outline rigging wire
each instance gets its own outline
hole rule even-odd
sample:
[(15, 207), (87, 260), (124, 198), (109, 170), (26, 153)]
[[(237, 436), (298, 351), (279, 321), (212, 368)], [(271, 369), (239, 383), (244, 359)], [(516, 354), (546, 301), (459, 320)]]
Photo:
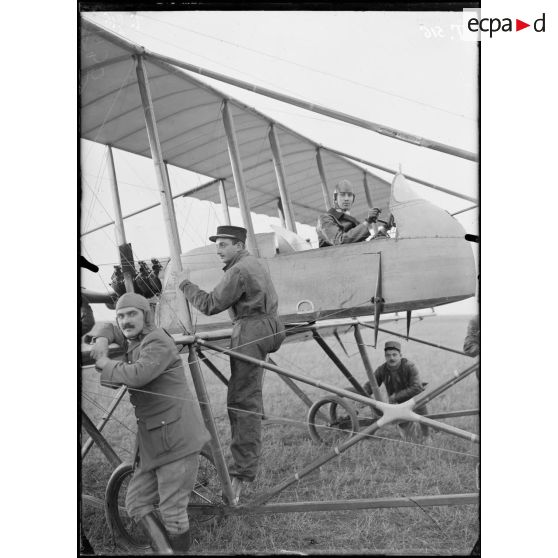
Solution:
[[(242, 74), (252, 79), (258, 79), (257, 75), (244, 71), (238, 69), (229, 65), (225, 64), (221, 61), (216, 60), (189, 50), (172, 42), (160, 38), (140, 30), (134, 30), (138, 33), (166, 44), (194, 56), (204, 59), (228, 69), (231, 70), (237, 74)], [(291, 90), (283, 86), (281, 89), (286, 92), (295, 95), (296, 91)], [(259, 80), (263, 83), (272, 87), (277, 87), (275, 84), (264, 80)], [(120, 35), (124, 40), (129, 41), (124, 36)]]
[[(272, 334), (268, 336), (263, 336), (258, 339), (239, 345), (234, 349), (236, 349), (247, 346), (252, 343), (265, 339), (269, 337), (273, 337), (274, 334)], [(343, 311), (343, 309), (339, 309), (339, 310), (333, 312), (328, 315), (327, 317), (329, 317), (333, 315), (342, 311)], [(308, 325), (306, 324), (301, 324), (298, 326), (294, 326), (296, 327), (291, 328), (291, 331), (295, 330), (298, 327), (302, 327)], [(368, 304), (369, 300), (365, 300), (364, 302), (356, 306), (361, 306), (365, 304)], [(292, 364), (301, 371), (304, 372), (304, 370), (299, 367), (295, 364)], [(227, 358), (220, 355), (218, 356), (223, 359)], [(134, 388), (138, 391), (144, 391), (146, 390), (141, 390)], [(150, 393), (152, 392), (147, 392)]]
[[(107, 210), (102, 203), (99, 198), (89, 185), (86, 179), (84, 179), (87, 186), (91, 189), (93, 194), (110, 219), (111, 217)], [(111, 108), (105, 117), (105, 120), (101, 126), (98, 133), (98, 135), (101, 131), (113, 105), (116, 100), (116, 98), (112, 102)], [(258, 161), (263, 151), (264, 139), (263, 137), (258, 154)], [(171, 307), (171, 310), (177, 318), (179, 323), (181, 323), (180, 319)], [(116, 96), (117, 98), (124, 84), (124, 81)], [(131, 65), (128, 74), (126, 77), (125, 82), (127, 82), (128, 76), (131, 70)], [(215, 134), (217, 129), (217, 121), (216, 119), (215, 128)], [(184, 324), (181, 324), (185, 332), (186, 328)], [(112, 239), (112, 243), (116, 246), (116, 242)], [(105, 230), (103, 229), (104, 233), (108, 236)], [(259, 340), (255, 340), (251, 342), (256, 342)]]
[[(478, 457), (471, 454), (467, 454), (462, 452), (458, 452), (450, 450), (448, 450), (444, 448), (433, 448), (434, 449), (438, 449), (441, 451), (448, 451), (452, 453), (457, 453), (461, 455), (466, 455), (475, 457)], [(411, 442), (401, 440), (400, 442), (404, 443), (408, 443), (412, 445), (415, 445), (419, 447), (430, 447), (432, 448), (432, 446), (426, 446), (418, 444), (415, 444)], [(394, 440), (390, 438), (386, 438), (378, 436), (370, 435), (368, 436), (374, 438), (396, 441), (400, 441), (398, 440)], [(114, 417), (113, 421), (114, 420), (115, 420), (124, 426), (131, 432), (133, 433), (133, 431)], [(264, 147), (260, 147), (260, 150), (257, 157), (258, 161)], [(88, 185), (89, 187), (92, 191), (95, 197), (98, 199), (97, 195), (96, 195), (94, 190)], [(302, 421), (294, 421), (294, 420), (291, 422), (298, 422), (301, 424), (309, 424)], [(248, 411), (244, 411), (251, 414), (259, 415), (262, 416), (258, 413), (250, 412)], [(147, 393), (154, 393), (152, 392), (148, 392), (145, 390), (135, 390), (137, 391), (141, 391)], [(94, 404), (96, 403), (95, 402), (87, 397), (88, 401), (89, 400)], [(92, 212), (89, 216), (89, 220), (91, 218), (92, 214)], [(98, 191), (100, 188), (100, 182), (99, 185), (97, 189)], [(189, 400), (193, 402), (198, 400)], [(188, 401), (188, 398), (183, 400)], [(237, 411), (243, 412), (241, 411), (237, 409)], [(334, 428), (333, 428), (333, 430), (338, 430)], [(106, 211), (104, 207), (102, 208)], [(163, 395), (161, 394), (156, 394), (159, 395)], [(282, 417), (278, 417), (276, 418), (280, 418)], [(209, 224), (206, 225), (209, 226)], [(108, 216), (108, 211), (107, 214)], [(111, 419), (113, 418), (112, 416)]]
[[(281, 89), (286, 93), (296, 96), (298, 93), (284, 86), (279, 86), (266, 80), (262, 80), (257, 76), (251, 73), (244, 71), (238, 69), (222, 63), (222, 61), (215, 60), (201, 54), (196, 53), (177, 45), (177, 44), (160, 38), (140, 30), (136, 28), (136, 32), (156, 40), (167, 44), (177, 49), (181, 50), (190, 54), (210, 61), (223, 67), (228, 68), (238, 74), (243, 74), (251, 79), (258, 79), (261, 83), (272, 87)], [(314, 102), (317, 106), (320, 103)], [(324, 122), (328, 122), (330, 120), (324, 120)], [(126, 40), (126, 38), (119, 35)], [(219, 92), (221, 91), (217, 88)]]
[[(107, 267), (116, 265), (120, 265), (121, 261), (115, 261), (113, 262), (105, 262), (103, 263), (95, 262), (95, 266), (96, 265), (100, 267)], [(197, 258), (203, 258), (207, 259), (208, 255), (209, 254), (189, 254), (188, 257), (192, 259)], [(164, 257), (159, 258), (157, 258), (161, 260), (164, 259), (168, 259), (168, 255)], [(147, 259), (151, 259), (149, 258), (144, 258)]]
[(107, 120), (115, 105), (117, 100), (125, 86), (127, 87), (129, 78), (133, 68), (134, 68), (135, 64), (133, 60), (130, 60), (129, 68), (119, 88), (114, 97), (110, 106), (107, 111), (103, 120), (95, 136), (91, 141), (91, 145), (87, 151), (81, 166), (85, 166), (92, 151), (105, 125)]
[[(106, 414), (108, 413), (108, 408), (104, 408), (101, 404), (94, 400), (90, 395), (103, 395), (93, 391), (89, 391), (83, 390), (82, 394), (85, 399), (99, 410)], [(113, 420), (119, 424), (127, 430), (132, 434), (135, 435), (136, 431), (132, 430), (129, 426), (114, 416), (114, 412), (109, 419)], [(106, 397), (110, 397), (112, 400), (117, 399), (107, 394)]]
[[(470, 457), (478, 459), (480, 455), (440, 447), (427, 445), (409, 441), (373, 434), (367, 434), (365, 438), (377, 439), (387, 441), (396, 442), (430, 450), (438, 450), (442, 452)], [(264, 416), (272, 420), (279, 420), (296, 425), (300, 425), (307, 427), (310, 423), (305, 420), (287, 418), (277, 415), (270, 415), (268, 412), (262, 413), (240, 409), (226, 405), (225, 410), (231, 410), (248, 415), (254, 415), (260, 417)], [(128, 387), (128, 391), (158, 396), (194, 404), (205, 405), (211, 408), (211, 404), (207, 402), (201, 402), (196, 398), (186, 398), (170, 394), (165, 394), (139, 388), (132, 388)], [(335, 427), (320, 425), (319, 429), (330, 430), (339, 433), (339, 429)], [(167, 371), (177, 370), (183, 368), (182, 364), (174, 368), (167, 369)], [(85, 393), (95, 395), (96, 392), (85, 391)], [(126, 429), (132, 432), (129, 428)]]
[[(263, 141), (260, 147), (259, 153), (258, 154), (258, 158), (260, 157), (263, 149), (262, 145), (263, 145)], [(100, 206), (101, 205), (105, 210), (109, 216), (110, 218), (110, 216), (106, 210), (103, 205), (100, 201), (99, 199)], [(94, 191), (92, 189), (94, 196), (98, 198), (97, 196), (96, 196)], [(255, 341), (251, 341), (250, 343), (257, 342), (257, 340), (253, 340)], [(366, 304), (369, 301), (365, 301)], [(105, 124), (103, 123), (104, 124), (100, 127), (103, 128), (101, 127)], [(90, 187), (89, 184), (88, 186)], [(114, 244), (114, 241), (113, 242)]]
[[(179, 325), (183, 328), (183, 332), (186, 333), (187, 329), (185, 324), (183, 324), (178, 314), (172, 306), (168, 305), (169, 310)], [(134, 258), (134, 261), (144, 261), (149, 258), (138, 258), (137, 252), (132, 248), (132, 254)], [(118, 251), (118, 247), (115, 240), (111, 239), (108, 236), (108, 234), (105, 229), (102, 229), (104, 234), (110, 239), (110, 241)], [(146, 287), (151, 291), (153, 297), (158, 294), (147, 283)], [(107, 293), (110, 292), (107, 285), (101, 276), (101, 281), (102, 281), (107, 291)], [(105, 211), (107, 211), (102, 202), (99, 202)], [(86, 249), (86, 251), (90, 260), (91, 260), (89, 253)]]
[[(418, 444), (405, 440), (400, 440), (371, 434), (366, 436), (371, 438), (395, 441), (400, 443), (404, 443), (424, 448), (435, 449), (445, 452), (478, 458), (478, 455), (433, 446), (427, 446), (423, 444)], [(180, 398), (180, 397), (164, 394), (160, 394), (143, 389), (133, 388), (128, 388), (139, 392), (148, 393), (154, 395), (158, 395), (166, 397), (171, 397), (182, 400), (200, 404), (197, 399)], [(309, 422), (292, 419), (285, 419), (282, 417), (274, 417), (266, 413), (266, 417), (279, 419), (296, 424), (301, 424), (307, 426)], [(238, 411), (261, 416), (263, 414), (249, 411), (238, 410)], [(182, 362), (177, 368), (183, 368)], [(226, 357), (219, 355), (220, 358), (224, 360)], [(294, 366), (300, 369), (297, 365)], [(334, 428), (333, 428), (333, 430), (339, 430)], [(211, 405), (208, 402), (207, 405)]]
[[(103, 123), (97, 134), (98, 135), (100, 134), (105, 122)], [(113, 105), (116, 101), (116, 97), (113, 101)], [(106, 117), (105, 117), (105, 121), (107, 117), (108, 119), (108, 112)], [(216, 119), (216, 127), (218, 123)], [(125, 80), (126, 82), (127, 80), (127, 76)], [(122, 88), (124, 84), (124, 82), (121, 87)], [(130, 72), (131, 70), (131, 66), (129, 71)], [(108, 111), (112, 110), (112, 108)], [(119, 91), (120, 93), (120, 90)], [(118, 94), (117, 95), (118, 97)]]
[(173, 23), (161, 20), (142, 14), (137, 14), (146, 19), (149, 19), (155, 22), (171, 26), (201, 36), (230, 45), (289, 64), (320, 74), (361, 87), (369, 89), (381, 94), (396, 98), (423, 106), (455, 116), (475, 122), (478, 120), (465, 115), (408, 97), (348, 78), (337, 75), (327, 71), (319, 70), (315, 68), (256, 49), (249, 47), (204, 33)]
[[(143, 189), (151, 191), (156, 191), (156, 187), (134, 183), (118, 179), (118, 185), (122, 184), (134, 187), (139, 189)], [(82, 174), (93, 176), (97, 176), (94, 173), (83, 171), (82, 170)]]
[[(216, 116), (214, 119), (214, 123), (211, 131), (202, 135), (209, 135), (212, 141), (215, 142), (218, 137), (218, 128), (222, 124), (220, 115), (224, 105), (224, 101), (223, 99), (216, 110)], [(201, 312), (191, 304), (189, 304), (192, 320), (193, 328), (196, 332), (198, 321), (201, 315)], [(202, 246), (208, 246), (208, 236), (209, 218), (206, 221), (206, 227), (205, 236), (200, 238)], [(213, 165), (213, 176), (218, 176), (217, 169), (217, 161), (215, 157), (212, 159)], [(193, 209), (195, 201), (190, 200), (189, 205), (189, 212)], [(182, 231), (184, 233), (188, 223), (187, 219), (185, 219)], [(199, 173), (197, 174), (198, 186), (201, 184), (201, 177)], [(194, 238), (191, 232), (188, 236), (189, 241)], [(196, 228), (194, 229), (196, 235), (200, 235)]]
[[(95, 198), (99, 193), (101, 189), (101, 186), (106, 168), (106, 157), (103, 157), (100, 163), (99, 168), (96, 174), (92, 173), (88, 173), (95, 177), (95, 181), (94, 185), (91, 189), (94, 194), (94, 197), (91, 197), (88, 201), (84, 222), (83, 229), (88, 230), (91, 220), (93, 213), (94, 208), (96, 203)], [(82, 181), (85, 182), (87, 181), (83, 175), (82, 171)]]
[[(436, 449), (454, 454), (477, 457), (473, 454), (469, 454), (443, 448), (414, 443), (407, 440), (401, 440), (393, 438), (375, 435), (367, 435), (367, 437), (385, 441), (398, 442), (404, 443), (423, 448), (431, 448)], [(417, 502), (411, 497), (407, 498), (416, 505), (436, 526), (448, 541), (448, 538), (437, 521)], [(102, 411), (108, 415), (108, 410), (103, 407), (88, 396), (84, 397)], [(136, 433), (129, 428), (121, 421), (112, 415), (107, 420), (113, 419), (123, 426), (135, 436)], [(305, 486), (319, 482), (321, 479), (304, 478)], [(297, 423), (308, 427), (309, 423), (304, 421), (297, 421), (293, 419), (288, 422)], [(332, 430), (338, 432), (338, 428), (326, 426), (319, 426), (323, 430)], [(265, 418), (286, 420), (281, 417), (275, 417), (266, 413)], [(235, 409), (241, 412), (245, 412), (249, 414), (255, 414), (263, 417), (263, 414)], [(118, 447), (132, 456), (132, 452), (121, 446)], [(286, 490), (282, 491), (284, 493), (290, 493), (294, 487), (290, 487)], [(218, 416), (214, 415), (214, 419), (225, 418), (227, 415)], [(198, 402), (198, 400), (191, 400), (184, 398), (183, 401)], [(231, 409), (227, 405), (226, 410)], [(87, 392), (94, 394), (96, 392)]]
[[(157, 186), (150, 186), (146, 184), (143, 178), (137, 171), (133, 165), (129, 162), (127, 157), (119, 157), (119, 160), (123, 160), (128, 167), (135, 175), (141, 182), (145, 184), (145, 188), (153, 192), (157, 192), (158, 190)], [(137, 154), (133, 154), (131, 155), (136, 155), (137, 157)]]

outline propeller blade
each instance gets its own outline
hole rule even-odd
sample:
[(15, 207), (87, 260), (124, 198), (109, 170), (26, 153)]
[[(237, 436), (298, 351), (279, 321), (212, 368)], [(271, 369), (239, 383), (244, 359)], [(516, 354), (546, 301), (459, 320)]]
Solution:
[(408, 311), (407, 312), (407, 342), (409, 339), (409, 335), (410, 331), (411, 321), (412, 311), (410, 310)]

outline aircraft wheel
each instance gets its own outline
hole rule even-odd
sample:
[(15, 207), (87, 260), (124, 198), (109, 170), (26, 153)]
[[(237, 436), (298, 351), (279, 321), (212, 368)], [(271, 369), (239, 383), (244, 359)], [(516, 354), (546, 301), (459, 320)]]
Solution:
[(219, 515), (220, 508), (224, 505), (222, 494), (221, 484), (211, 452), (210, 448), (206, 446), (200, 453), (198, 473), (195, 484), (190, 497), (189, 506), (189, 511), (190, 519), (199, 525), (214, 521)]
[[(125, 499), (128, 486), (133, 474), (133, 467), (131, 463), (123, 463), (115, 469), (110, 478), (105, 493), (105, 513), (107, 521), (117, 542), (121, 547), (123, 542), (126, 550), (134, 549), (146, 550), (151, 548), (150, 539), (141, 527), (129, 516), (125, 507)], [(191, 519), (199, 524), (214, 520), (222, 503), (220, 481), (210, 452), (204, 448), (200, 454), (198, 473), (190, 499), (191, 511)]]
[(140, 550), (146, 550), (150, 548), (150, 542), (149, 538), (142, 528), (136, 524), (134, 520), (129, 517), (125, 505), (125, 499), (128, 486), (133, 473), (133, 465), (130, 463), (121, 463), (114, 471), (109, 479), (105, 493), (105, 512), (106, 518), (117, 544), (122, 546), (122, 542), (128, 551), (129, 547)]
[[(359, 425), (356, 412), (350, 403), (336, 396), (328, 396), (315, 402), (309, 410), (308, 417), (308, 426), (310, 435), (313, 441), (321, 444), (334, 445), (346, 440), (359, 430)], [(324, 413), (329, 418), (324, 420)], [(330, 408), (325, 410), (326, 405)]]

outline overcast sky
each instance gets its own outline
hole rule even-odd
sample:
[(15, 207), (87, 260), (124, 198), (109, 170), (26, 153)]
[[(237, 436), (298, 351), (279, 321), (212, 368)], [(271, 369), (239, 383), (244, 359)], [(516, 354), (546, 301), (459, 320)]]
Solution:
[[(148, 12), (106, 13), (87, 13), (85, 17), (153, 51), (170, 56), (394, 128), (476, 152), (478, 127), (478, 51), (475, 43), (460, 40), (461, 13), (365, 12)], [(339, 149), (394, 169), (401, 165), (404, 172), (471, 196), (477, 196), (477, 167), (474, 163), (398, 141), (212, 80), (206, 80), (214, 86), (327, 147)], [(82, 141), (83, 202), (82, 207), (82, 230), (87, 230), (113, 219), (104, 147)], [(116, 166), (124, 214), (159, 201), (153, 166), (149, 159), (115, 151)], [(221, 220), (220, 206), (181, 198), (175, 203), (183, 251), (207, 243), (207, 236)], [(160, 208), (126, 221), (127, 238), (139, 259), (168, 255)], [(101, 274), (83, 273), (83, 286), (104, 291), (118, 255), (112, 226), (86, 237), (82, 246), (84, 255), (101, 266)], [(451, 212), (470, 206), (468, 202), (413, 184), (419, 194)], [(206, 181), (204, 177), (170, 167), (170, 176), (174, 194)], [(477, 211), (458, 215), (467, 232), (477, 233)], [(278, 220), (265, 217), (255, 219), (256, 232), (263, 232)], [(475, 301), (468, 301), (445, 311), (474, 312)], [(305, 237), (316, 238), (312, 226), (301, 229)], [(392, 176), (371, 169), (389, 180)]]

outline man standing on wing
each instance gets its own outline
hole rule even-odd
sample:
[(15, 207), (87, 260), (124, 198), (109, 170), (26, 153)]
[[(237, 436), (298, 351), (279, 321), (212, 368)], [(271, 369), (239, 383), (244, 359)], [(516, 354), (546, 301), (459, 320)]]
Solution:
[(333, 198), (333, 206), (327, 213), (323, 214), (319, 217), (317, 228), (317, 233), (320, 247), (344, 244), (364, 241), (369, 237), (380, 212), (378, 208), (369, 209), (368, 216), (364, 221), (360, 222), (350, 214), (350, 211), (355, 199), (354, 189), (350, 181), (346, 180), (341, 180), (335, 187)]
[[(268, 353), (277, 351), (285, 338), (284, 326), (277, 315), (278, 298), (269, 273), (256, 258), (245, 249), (247, 230), (241, 227), (231, 226), (218, 226), (216, 235), (209, 238), (217, 244), (217, 254), (225, 265), (223, 278), (210, 294), (188, 280), (185, 273), (179, 279), (179, 286), (188, 301), (197, 309), (207, 315), (213, 315), (228, 309), (233, 325), (231, 340), (231, 349), (242, 354), (264, 361)], [(243, 482), (251, 482), (255, 478), (261, 453), (261, 423), (263, 410), (262, 389), (263, 371), (261, 367), (230, 357), (231, 375), (228, 387), (227, 405), (231, 428), (231, 451), (234, 463), (229, 467), (236, 504), (239, 498)]]
[[(402, 403), (424, 391), (424, 384), (420, 381), (419, 372), (415, 364), (402, 356), (400, 343), (395, 341), (386, 341), (384, 348), (386, 362), (377, 368), (374, 373), (379, 386), (384, 382), (389, 399), (389, 403)], [(418, 438), (417, 424), (404, 421), (397, 424), (403, 437)], [(428, 438), (428, 427), (420, 424), (420, 431), (423, 438)], [(425, 415), (427, 411), (426, 404), (418, 409), (413, 410), (418, 414)], [(370, 383), (366, 382), (364, 388), (370, 396), (372, 392)]]
[[(101, 374), (101, 385), (114, 388), (127, 385), (137, 420), (136, 466), (126, 494), (126, 507), (130, 516), (147, 530), (154, 541), (160, 540), (161, 532), (170, 536), (168, 542), (175, 551), (186, 551), (191, 543), (187, 506), (197, 475), (200, 451), (210, 437), (201, 419), (198, 405), (187, 385), (182, 361), (173, 340), (165, 330), (154, 326), (149, 302), (142, 295), (127, 293), (120, 297), (116, 305), (117, 326), (111, 323), (97, 323), (85, 338), (86, 342), (94, 343), (91, 353), (96, 362), (95, 367)], [(125, 349), (123, 360), (108, 359), (108, 345), (115, 342)], [(155, 509), (156, 505), (162, 520), (162, 526)]]

